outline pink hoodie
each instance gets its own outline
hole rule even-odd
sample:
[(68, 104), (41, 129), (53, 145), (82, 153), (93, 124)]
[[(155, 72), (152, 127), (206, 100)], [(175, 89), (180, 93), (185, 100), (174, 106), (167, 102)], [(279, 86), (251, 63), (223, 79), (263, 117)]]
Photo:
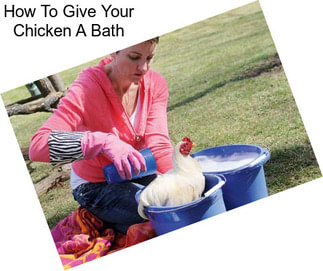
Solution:
[[(109, 133), (113, 133), (125, 142), (131, 145), (138, 150), (147, 147), (151, 149), (157, 161), (157, 168), (160, 173), (166, 172), (172, 168), (172, 154), (173, 148), (169, 139), (167, 123), (167, 110), (168, 91), (167, 84), (164, 78), (159, 74), (153, 71), (149, 70), (141, 80), (140, 99), (139, 121), (136, 130), (132, 126), (119, 98), (116, 94), (109, 79), (104, 70), (104, 65), (112, 60), (108, 58), (104, 58), (98, 66), (87, 68), (82, 72), (69, 89), (65, 97), (61, 99), (58, 107), (53, 114), (42, 126), (32, 138), (29, 151), (29, 158), (34, 161), (50, 162), (49, 158), (48, 137), (52, 130), (67, 131), (99, 131)], [(91, 182), (104, 182), (103, 167), (111, 162), (104, 155), (100, 155), (92, 159), (76, 161), (72, 163), (72, 167), (76, 174), (82, 178)]]

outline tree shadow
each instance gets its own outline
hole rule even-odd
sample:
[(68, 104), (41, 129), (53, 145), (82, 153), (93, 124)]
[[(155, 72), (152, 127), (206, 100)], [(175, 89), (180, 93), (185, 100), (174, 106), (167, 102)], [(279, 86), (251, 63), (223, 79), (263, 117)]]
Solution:
[(216, 89), (220, 88), (224, 86), (229, 83), (231, 83), (250, 78), (256, 77), (265, 72), (269, 71), (275, 67), (280, 66), (281, 66), (281, 62), (279, 57), (277, 53), (276, 54), (270, 57), (263, 62), (258, 65), (257, 65), (251, 69), (246, 70), (233, 78), (229, 80), (222, 82), (216, 84), (194, 95), (184, 99), (172, 105), (168, 106), (167, 111), (168, 112), (172, 111), (173, 110), (178, 107), (185, 105), (201, 98), (211, 92), (216, 91)]
[(51, 230), (62, 220), (69, 215), (71, 214), (68, 212), (58, 215), (56, 215), (52, 216), (47, 219), (47, 223), (50, 230)]
[(32, 164), (33, 162), (29, 160), (25, 160), (26, 165), (30, 175), (32, 173), (36, 170), (34, 169), (36, 168), (32, 167)]
[[(311, 145), (309, 141), (307, 141), (306, 144), (300, 145), (295, 145), (291, 147), (284, 148), (271, 151), (271, 158), (264, 167), (265, 171), (266, 179), (269, 190), (277, 190), (275, 189), (284, 190), (296, 186), (307, 181), (314, 180), (312, 179), (316, 178), (314, 175), (316, 171), (317, 178), (323, 176), (321, 172)], [(309, 180), (305, 180), (306, 175), (308, 175)], [(303, 171), (308, 171), (307, 174)], [(279, 176), (279, 179), (276, 177)]]

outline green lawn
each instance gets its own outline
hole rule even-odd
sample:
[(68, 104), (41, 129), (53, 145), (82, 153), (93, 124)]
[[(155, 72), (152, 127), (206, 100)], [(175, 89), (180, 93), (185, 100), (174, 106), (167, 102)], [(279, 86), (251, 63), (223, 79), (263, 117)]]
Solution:
[[(198, 145), (195, 151), (212, 146), (237, 143), (254, 144), (269, 148), (272, 157), (265, 166), (265, 172), (269, 193), (273, 194), (302, 183), (318, 178), (321, 174), (300, 116), (282, 67), (271, 68), (257, 76), (244, 76), (250, 72), (267, 65), (277, 53), (258, 1), (245, 6), (208, 19), (162, 36), (152, 68), (158, 71), (167, 79), (170, 95), (168, 111), (169, 130), (173, 144), (185, 136), (191, 137)], [(73, 200), (67, 183), (64, 187), (55, 189), (40, 198), (49, 226), (53, 227), (58, 221), (75, 209), (77, 205)], [(37, 113), (32, 115), (11, 117), (11, 121), (21, 146), (26, 146), (33, 134), (48, 117), (50, 113)], [(45, 164), (26, 161), (34, 182), (38, 181), (49, 174), (51, 167)], [(99, 61), (95, 60), (60, 73), (66, 86), (70, 85), (82, 69)], [(27, 96), (25, 87), (2, 94), (5, 105)]]

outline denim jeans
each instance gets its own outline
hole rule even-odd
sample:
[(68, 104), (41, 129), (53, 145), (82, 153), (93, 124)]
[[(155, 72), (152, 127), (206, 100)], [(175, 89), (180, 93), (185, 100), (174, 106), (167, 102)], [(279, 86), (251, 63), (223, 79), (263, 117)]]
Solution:
[(107, 226), (111, 226), (116, 230), (126, 235), (126, 233), (130, 225), (147, 221), (140, 217), (137, 211), (138, 204), (135, 199), (135, 195), (139, 189), (149, 184), (156, 176), (155, 174), (127, 182), (109, 184), (105, 182), (99, 183), (86, 183), (80, 185), (73, 190), (74, 199), (83, 207), (84, 207), (102, 220)]

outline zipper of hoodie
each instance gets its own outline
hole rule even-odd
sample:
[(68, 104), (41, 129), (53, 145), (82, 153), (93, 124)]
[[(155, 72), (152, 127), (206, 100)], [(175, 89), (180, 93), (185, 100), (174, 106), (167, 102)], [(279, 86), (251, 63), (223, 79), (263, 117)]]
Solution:
[[(136, 133), (135, 129), (132, 125), (130, 121), (130, 119), (125, 109), (122, 104), (121, 100), (116, 93), (115, 89), (114, 89), (111, 81), (104, 68), (104, 66), (102, 66), (102, 70), (104, 73), (107, 79), (112, 90), (113, 99), (117, 100), (119, 104), (119, 107), (121, 110), (122, 117), (126, 123), (128, 128), (133, 138), (136, 142), (140, 142), (141, 140), (141, 136)], [(140, 94), (140, 92), (142, 87), (143, 86), (141, 82), (139, 82), (138, 90)], [(137, 103), (141, 101), (139, 99), (140, 97), (138, 95)]]
[(130, 131), (133, 137), (136, 142), (140, 142), (141, 140), (141, 139), (140, 135), (137, 134), (135, 129), (131, 123), (130, 119), (128, 115), (124, 109), (124, 114), (125, 118), (124, 118), (126, 121), (128, 128)]
[[(136, 130), (135, 129), (130, 120), (130, 118), (126, 111), (124, 107), (122, 105), (124, 115), (127, 123), (128, 128), (132, 134), (132, 135), (134, 139), (137, 143), (141, 141), (141, 136), (137, 134)], [(140, 103), (140, 91), (141, 85), (139, 85), (138, 89), (138, 93), (136, 107), (134, 113), (135, 111), (137, 115), (138, 114), (138, 110), (137, 109), (138, 103)], [(136, 119), (139, 116), (135, 116)]]

